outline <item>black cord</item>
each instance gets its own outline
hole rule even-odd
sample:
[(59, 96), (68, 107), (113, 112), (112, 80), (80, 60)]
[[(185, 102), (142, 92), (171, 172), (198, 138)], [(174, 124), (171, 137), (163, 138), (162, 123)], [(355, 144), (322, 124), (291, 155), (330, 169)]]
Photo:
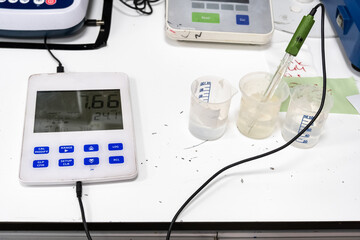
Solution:
[(183, 204), (176, 213), (172, 220), (167, 233), (166, 240), (170, 240), (172, 229), (177, 219), (180, 214), (185, 208), (204, 188), (213, 180), (222, 173), (227, 170), (241, 164), (265, 157), (280, 151), (292, 144), (298, 138), (306, 132), (309, 127), (313, 124), (320, 114), (324, 106), (326, 93), (326, 81), (327, 77), (326, 74), (325, 51), (324, 23), (325, 13), (325, 9), (324, 5), (320, 3), (314, 7), (314, 9), (310, 12), (314, 14), (313, 10), (316, 11), (320, 7), (322, 8), (321, 21), (321, 47), (322, 61), (323, 81), (323, 85), (321, 102), (318, 110), (312, 119), (305, 128), (289, 141), (283, 145), (275, 149), (265, 153), (236, 162), (225, 167), (221, 169), (213, 175), (194, 192)]
[(132, 0), (129, 0), (118, 0), (126, 6), (137, 11), (141, 12), (142, 14), (151, 15), (153, 12), (152, 4), (161, 1), (159, 0), (133, 0), (132, 1), (132, 4), (126, 3)]
[(58, 62), (57, 73), (62, 73), (64, 72), (64, 68), (61, 62), (51, 51), (47, 43), (47, 38), (45, 35), (44, 40), (44, 44), (46, 48), (52, 57)]
[(88, 240), (92, 240), (90, 233), (88, 229), (87, 222), (86, 223), (85, 213), (82, 201), (82, 183), (83, 182), (80, 181), (76, 182), (76, 193), (78, 200), (82, 217), (82, 220), (84, 227), (85, 232)]

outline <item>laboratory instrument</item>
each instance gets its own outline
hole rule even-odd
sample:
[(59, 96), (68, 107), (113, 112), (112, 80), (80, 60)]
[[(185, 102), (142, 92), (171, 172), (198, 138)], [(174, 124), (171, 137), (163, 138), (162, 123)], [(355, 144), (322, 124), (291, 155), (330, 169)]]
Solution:
[(166, 33), (169, 38), (177, 40), (203, 41), (212, 42), (240, 43), (253, 44), (264, 44), (270, 41), (274, 30), (274, 26), (271, 0), (253, 1), (249, 0), (166, 0)]
[(236, 89), (232, 87), (230, 83), (221, 77), (213, 76), (203, 76), (192, 82), (191, 89), (191, 104), (190, 109), (189, 130), (197, 138), (205, 140), (214, 140), (220, 138), (225, 132), (227, 124), (228, 114), (232, 97), (236, 94)]
[(31, 76), (29, 80), (24, 129), (22, 151), (19, 176), (22, 183), (32, 185), (63, 184), (73, 184), (77, 181), (88, 182), (99, 182), (131, 179), (137, 176), (137, 169), (135, 155), (135, 145), (129, 83), (127, 76), (122, 73), (63, 73), (59, 74), (41, 74)]
[[(320, 105), (322, 96), (322, 88), (314, 85), (301, 85), (294, 87), (290, 100), (290, 101), (284, 124), (281, 131), (283, 137), (285, 141), (289, 141), (291, 139), (304, 129), (314, 117)], [(326, 95), (326, 100), (322, 112), (316, 120), (307, 130), (292, 143), (292, 146), (300, 148), (311, 148), (317, 144), (329, 113), (333, 105), (333, 98), (328, 92)]]
[(30, 0), (0, 0), (0, 37), (38, 37), (49, 36), (47, 37), (62, 36), (72, 34), (81, 29), (84, 24), (89, 1), (90, 0)]
[(360, 2), (357, 0), (322, 0), (326, 8), (327, 14), (330, 19), (332, 23), (333, 27), (337, 33), (341, 41), (343, 47), (354, 69), (360, 72)]
[[(270, 100), (273, 96), (282, 79), (293, 59), (297, 55), (301, 48), (311, 29), (315, 22), (314, 17), (316, 10), (312, 9), (310, 13), (306, 16), (304, 16), (293, 36), (286, 49), (285, 54), (271, 80), (263, 94), (261, 101), (263, 103)], [(252, 131), (252, 129), (256, 123), (258, 117), (254, 117), (252, 122), (249, 123), (248, 134)], [(263, 111), (260, 103), (255, 111), (259, 114)]]
[(270, 83), (266, 91), (264, 92), (263, 101), (268, 101), (266, 100), (271, 99), (278, 85), (281, 81), (283, 77), (286, 72), (288, 67), (293, 59), (297, 55), (301, 48), (311, 29), (315, 22), (313, 15), (309, 14), (310, 15), (304, 16), (292, 38), (287, 47), (285, 52), (286, 52)]
[[(283, 81), (281, 82), (272, 98), (262, 103), (262, 97), (266, 88), (270, 81), (272, 76), (270, 73), (264, 72), (255, 72), (245, 75), (239, 82), (239, 88), (242, 94), (239, 114), (237, 122), (237, 126), (240, 132), (246, 136), (251, 138), (260, 139), (270, 136), (274, 130), (278, 121), (278, 115), (280, 108), (282, 102), (288, 98), (289, 94), (289, 86)], [(251, 126), (251, 131), (248, 130)], [(255, 123), (254, 126), (250, 124)]]

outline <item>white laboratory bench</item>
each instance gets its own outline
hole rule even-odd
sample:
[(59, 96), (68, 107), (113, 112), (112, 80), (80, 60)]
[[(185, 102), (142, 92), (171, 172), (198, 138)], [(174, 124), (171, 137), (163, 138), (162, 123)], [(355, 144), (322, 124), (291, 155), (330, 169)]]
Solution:
[[(237, 87), (239, 79), (247, 73), (257, 71), (267, 71), (266, 54), (276, 43), (290, 41), (291, 34), (275, 31), (271, 43), (263, 46), (184, 42), (172, 41), (165, 36), (164, 3), (154, 6), (154, 13), (150, 16), (132, 16), (125, 14), (115, 5), (110, 36), (106, 47), (90, 51), (52, 51), (63, 63), (67, 72), (125, 72), (130, 79), (137, 149), (138, 178), (131, 181), (84, 185), (83, 201), (89, 226), (94, 235), (106, 239), (127, 239), (126, 232), (133, 232), (138, 238), (161, 239), (176, 211), (191, 194), (216, 171), (230, 163), (268, 151), (284, 144), (279, 126), (270, 137), (262, 140), (248, 139), (237, 130), (236, 120), (240, 105), (240, 92), (233, 97), (230, 109), (228, 127), (223, 137), (217, 140), (204, 142), (192, 136), (188, 130), (188, 120), (190, 101), (190, 85), (193, 80), (204, 75), (217, 75), (225, 78)], [(243, 238), (281, 236), (290, 238), (291, 234), (304, 234), (300, 236), (336, 237), (347, 236), (351, 239), (360, 239), (360, 115), (330, 114), (321, 141), (313, 148), (305, 150), (289, 147), (271, 156), (238, 166), (226, 172), (216, 179), (180, 214), (174, 231), (187, 239), (200, 238)], [(54, 73), (57, 65), (46, 50), (0, 49), (0, 190), (0, 235), (13, 239), (39, 239), (43, 236), (83, 237), (80, 212), (74, 186), (54, 186), (32, 187), (22, 185), (18, 178), (26, 100), (27, 82), (30, 75), (40, 73)], [(353, 70), (343, 52), (338, 39), (329, 37), (326, 41), (328, 78), (343, 78), (354, 77), (360, 87), (360, 73)], [(320, 40), (315, 38), (308, 38), (305, 43), (310, 47), (315, 68), (321, 73)]]

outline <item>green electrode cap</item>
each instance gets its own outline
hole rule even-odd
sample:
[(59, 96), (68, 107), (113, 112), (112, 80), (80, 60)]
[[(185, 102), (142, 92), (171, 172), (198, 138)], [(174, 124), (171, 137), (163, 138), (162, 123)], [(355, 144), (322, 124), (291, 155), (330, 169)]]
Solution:
[(314, 19), (315, 18), (311, 15), (306, 15), (308, 16), (304, 16), (298, 27), (291, 40), (286, 49), (286, 52), (296, 57), (306, 39), (311, 29), (315, 22)]

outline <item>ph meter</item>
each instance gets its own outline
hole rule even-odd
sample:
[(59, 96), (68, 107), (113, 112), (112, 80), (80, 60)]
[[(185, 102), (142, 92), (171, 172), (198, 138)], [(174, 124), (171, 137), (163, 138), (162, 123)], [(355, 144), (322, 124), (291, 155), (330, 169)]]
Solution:
[(44, 74), (31, 76), (29, 80), (23, 138), (22, 152), (20, 166), (20, 179), (22, 183), (33, 185), (62, 184), (72, 184), (78, 181), (87, 182), (98, 182), (124, 180), (135, 178), (137, 174), (137, 169), (135, 155), (135, 145), (132, 112), (128, 79), (126, 75), (121, 73), (62, 73), (60, 74)]

